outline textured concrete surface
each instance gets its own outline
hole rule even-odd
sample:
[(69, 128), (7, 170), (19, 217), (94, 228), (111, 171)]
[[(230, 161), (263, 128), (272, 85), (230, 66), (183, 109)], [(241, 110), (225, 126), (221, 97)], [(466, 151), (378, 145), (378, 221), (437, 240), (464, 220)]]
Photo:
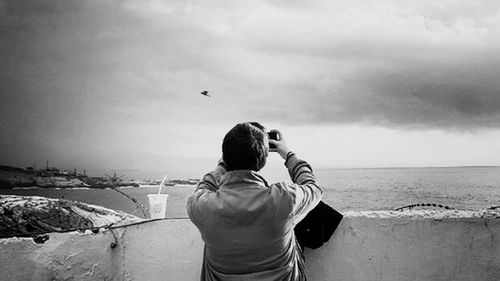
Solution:
[[(497, 214), (484, 215), (477, 212), (437, 211), (414, 211), (410, 212), (364, 212), (348, 213), (330, 241), (318, 250), (306, 250), (306, 261), (309, 280), (480, 280), (500, 280), (500, 219)], [(160, 220), (113, 230), (114, 236), (108, 229), (96, 234), (88, 232), (82, 233), (50, 234), (50, 239), (43, 244), (35, 244), (31, 238), (14, 238), (0, 240), (0, 280), (177, 280), (199, 280), (203, 243), (195, 227), (186, 219)], [(117, 244), (116, 248), (111, 248), (111, 243), (115, 242), (115, 235)]]
[(496, 218), (485, 219), (474, 217), (459, 218), (455, 214), (450, 217), (440, 215), (435, 218), (419, 215), (415, 217), (393, 217), (378, 213), (365, 216), (347, 216), (343, 221), (339, 229), (325, 246), (316, 250), (307, 251), (307, 269), (310, 280), (392, 280), (396, 281), (405, 280), (500, 280), (500, 219)]
[(27, 281), (32, 280), (120, 280), (115, 278), (121, 269), (119, 253), (110, 249), (110, 244), (113, 240), (112, 236), (101, 234), (95, 235), (88, 232), (84, 234), (78, 233), (70, 233), (62, 234), (56, 233), (50, 234), (50, 239), (43, 244), (36, 244), (32, 238), (10, 238), (0, 240), (0, 280), (4, 281), (11, 280)]

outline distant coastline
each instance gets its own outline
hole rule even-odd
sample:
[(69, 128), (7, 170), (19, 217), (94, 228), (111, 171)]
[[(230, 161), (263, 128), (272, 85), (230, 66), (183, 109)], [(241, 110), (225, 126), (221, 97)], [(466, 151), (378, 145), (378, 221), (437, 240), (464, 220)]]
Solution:
[[(0, 189), (23, 189), (46, 188), (74, 188), (87, 189), (96, 188), (100, 189), (109, 188), (152, 186), (159, 186), (162, 181), (149, 179), (141, 180), (123, 180), (122, 176), (118, 176), (114, 173), (110, 176), (99, 177), (87, 175), (85, 170), (81, 174), (75, 170), (63, 170), (53, 167), (37, 170), (35, 167), (29, 167), (23, 168), (5, 165), (0, 165)], [(178, 184), (189, 185), (193, 185), (198, 183), (200, 179), (175, 179), (165, 181), (163, 184), (167, 186), (173, 186)]]

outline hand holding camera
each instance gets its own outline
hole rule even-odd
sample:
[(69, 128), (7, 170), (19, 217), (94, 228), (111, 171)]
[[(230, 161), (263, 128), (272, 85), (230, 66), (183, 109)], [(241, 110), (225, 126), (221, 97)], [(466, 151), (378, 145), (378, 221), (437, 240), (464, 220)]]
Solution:
[(269, 142), (270, 152), (275, 152), (279, 153), (282, 158), (285, 159), (287, 158), (287, 155), (290, 151), (291, 150), (287, 147), (285, 139), (284, 139), (282, 134), (277, 130), (270, 130), (272, 131), (268, 132)]

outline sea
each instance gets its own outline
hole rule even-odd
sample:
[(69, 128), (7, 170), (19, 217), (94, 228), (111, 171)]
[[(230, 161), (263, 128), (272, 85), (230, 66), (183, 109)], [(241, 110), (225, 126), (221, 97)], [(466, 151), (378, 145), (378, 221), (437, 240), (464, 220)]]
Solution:
[[(461, 210), (484, 210), (491, 207), (500, 206), (500, 167), (449, 167), (433, 168), (381, 168), (359, 169), (318, 169), (314, 171), (319, 184), (323, 189), (323, 201), (339, 211), (394, 210), (398, 208), (414, 204), (429, 203)], [(0, 190), (0, 194), (6, 194), (28, 196), (42, 196), (52, 198), (60, 198), (79, 201), (118, 210), (141, 217), (148, 217), (137, 204), (122, 194), (112, 189), (66, 188), (33, 188), (17, 188), (5, 190)], [(119, 190), (136, 199), (146, 210), (148, 206), (147, 194), (161, 193), (169, 195), (167, 202), (167, 218), (187, 218), (186, 209), (186, 202), (197, 186), (193, 185), (178, 185), (170, 187), (162, 187), (161, 191), (158, 186), (124, 187)], [(277, 173), (263, 171), (263, 176), (271, 183), (278, 181), (291, 181), (285, 172)]]

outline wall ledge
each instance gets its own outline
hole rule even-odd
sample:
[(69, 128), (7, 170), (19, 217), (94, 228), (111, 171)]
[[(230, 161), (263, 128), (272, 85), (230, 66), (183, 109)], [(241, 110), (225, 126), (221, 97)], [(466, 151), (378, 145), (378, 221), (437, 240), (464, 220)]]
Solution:
[(441, 220), (446, 219), (464, 219), (475, 218), (500, 219), (500, 209), (495, 209), (491, 210), (485, 210), (481, 211), (477, 210), (413, 210), (397, 211), (389, 210), (367, 211), (348, 211), (344, 213), (344, 217), (354, 217), (358, 218), (360, 217), (385, 219), (392, 218), (419, 219), (437, 219)]
[[(382, 280), (387, 281), (414, 280), (494, 281), (500, 276), (500, 221), (497, 209), (482, 211), (452, 210), (414, 210), (408, 211), (378, 211), (344, 212), (344, 218), (330, 240), (318, 249), (305, 251), (307, 280), (360, 281)], [(50, 239), (43, 244), (35, 244), (31, 238), (14, 238), (0, 239), (0, 251), (2, 255), (0, 262), (0, 280), (24, 281), (59, 280), (108, 280), (112, 281), (157, 280), (199, 280), (204, 244), (198, 231), (188, 218), (145, 221), (132, 225), (111, 229), (102, 229), (97, 233), (87, 232), (49, 233)], [(117, 247), (111, 247), (112, 242), (117, 242)]]
[[(358, 219), (362, 218), (375, 219), (407, 219), (412, 220), (429, 219), (433, 220), (460, 219), (500, 219), (500, 209), (494, 209), (490, 210), (485, 210), (481, 211), (477, 210), (407, 210), (403, 211), (385, 210), (361, 211), (349, 211), (343, 212), (344, 219), (352, 218)], [(49, 235), (69, 235), (77, 237), (90, 235), (93, 236), (97, 236), (90, 230), (83, 231), (72, 231), (60, 233), (59, 232), (47, 233)], [(140, 224), (148, 224), (156, 222), (169, 221), (178, 221), (190, 223), (189, 218), (167, 218), (163, 219), (152, 219), (140, 220)], [(7, 243), (17, 241), (30, 241), (36, 244), (33, 240), (33, 237), (12, 237), (8, 238), (0, 238), (0, 243), (5, 245)], [(120, 222), (115, 224), (113, 228), (127, 228), (136, 227), (136, 222), (129, 225), (125, 222)], [(105, 233), (110, 231), (104, 227), (95, 227), (99, 229), (99, 233)]]

